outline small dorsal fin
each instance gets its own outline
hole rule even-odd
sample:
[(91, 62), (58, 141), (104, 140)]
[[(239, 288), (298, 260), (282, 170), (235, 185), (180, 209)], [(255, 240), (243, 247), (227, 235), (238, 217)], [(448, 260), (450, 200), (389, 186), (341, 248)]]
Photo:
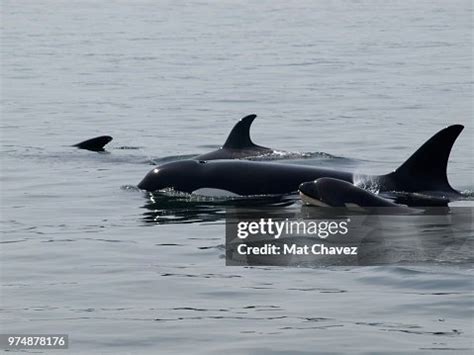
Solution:
[(98, 137), (92, 138), (74, 145), (73, 146), (78, 148), (97, 152), (104, 151), (104, 146), (114, 139), (110, 136), (100, 136)]
[(250, 135), (250, 128), (252, 123), (257, 116), (254, 114), (252, 114), (244, 117), (235, 124), (223, 146), (223, 148), (235, 149), (239, 149), (260, 147), (252, 142)]

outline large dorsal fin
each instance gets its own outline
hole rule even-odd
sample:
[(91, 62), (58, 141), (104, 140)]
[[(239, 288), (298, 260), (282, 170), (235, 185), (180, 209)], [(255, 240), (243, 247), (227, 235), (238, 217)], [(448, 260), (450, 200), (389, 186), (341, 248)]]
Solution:
[(250, 128), (252, 123), (257, 116), (253, 114), (243, 117), (243, 118), (237, 122), (231, 131), (226, 141), (223, 146), (223, 148), (234, 149), (240, 149), (260, 147), (252, 142), (250, 135)]
[(405, 191), (422, 191), (437, 190), (450, 192), (455, 191), (449, 184), (447, 176), (447, 165), (452, 146), (464, 127), (458, 124), (447, 127), (438, 132), (427, 141), (401, 165), (401, 166), (388, 176), (394, 180), (397, 186)]

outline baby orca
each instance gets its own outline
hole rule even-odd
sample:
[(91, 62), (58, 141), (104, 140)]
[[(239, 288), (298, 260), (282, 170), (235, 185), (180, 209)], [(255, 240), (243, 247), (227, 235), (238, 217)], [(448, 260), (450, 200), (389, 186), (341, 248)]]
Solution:
[(313, 181), (302, 183), (299, 187), (299, 193), (302, 200), (305, 204), (323, 207), (397, 207), (398, 205), (373, 193), (358, 187), (348, 182), (333, 178), (324, 177)]

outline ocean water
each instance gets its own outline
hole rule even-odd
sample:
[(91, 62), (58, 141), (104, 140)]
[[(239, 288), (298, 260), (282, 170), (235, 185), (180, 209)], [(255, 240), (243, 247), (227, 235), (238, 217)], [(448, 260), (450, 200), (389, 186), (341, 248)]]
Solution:
[[(69, 333), (71, 353), (120, 354), (192, 353), (213, 354), (415, 353), (471, 353), (473, 348), (473, 288), (471, 248), (460, 257), (448, 253), (443, 260), (360, 267), (226, 267), (224, 259), (225, 206), (182, 198), (154, 200), (134, 187), (154, 164), (208, 151), (222, 144), (234, 123), (246, 114), (259, 114), (251, 130), (256, 143), (295, 153), (292, 161), (372, 173), (386, 173), (397, 167), (430, 136), (447, 125), (458, 123), (466, 126), (452, 150), (448, 172), (451, 184), (465, 193), (464, 206), (473, 206), (472, 1), (242, 1), (22, 1), (4, 0), (1, 5), (2, 46), (1, 179), (1, 333)], [(110, 134), (115, 138), (104, 155), (70, 148), (71, 144), (100, 134)], [(301, 211), (302, 205), (296, 201), (289, 211)], [(472, 227), (465, 237), (472, 242)]]

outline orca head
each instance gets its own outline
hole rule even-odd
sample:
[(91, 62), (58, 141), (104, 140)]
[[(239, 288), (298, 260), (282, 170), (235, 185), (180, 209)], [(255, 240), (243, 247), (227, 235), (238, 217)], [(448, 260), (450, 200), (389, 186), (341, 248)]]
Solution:
[(346, 181), (332, 178), (320, 178), (314, 181), (302, 183), (299, 187), (299, 190), (302, 201), (307, 204), (323, 207), (343, 207), (360, 209), (381, 207), (404, 208), (387, 199), (365, 190)]
[(137, 186), (141, 189), (151, 192), (168, 188), (172, 188), (178, 191), (190, 193), (200, 187), (202, 166), (207, 162), (200, 160), (182, 160), (168, 163), (156, 167), (149, 172)]
[(300, 184), (299, 189), (299, 193), (303, 202), (307, 204), (323, 207), (327, 207), (332, 206), (332, 204), (328, 204), (326, 200), (323, 196), (325, 191), (322, 191), (321, 186), (320, 180), (323, 180), (318, 178), (318, 180), (306, 182)]
[(357, 204), (359, 199), (355, 198), (360, 194), (359, 189), (348, 182), (332, 178), (320, 178), (316, 180), (302, 183), (299, 187), (299, 192), (302, 199), (306, 204), (309, 204), (324, 207), (347, 207), (348, 205)]

